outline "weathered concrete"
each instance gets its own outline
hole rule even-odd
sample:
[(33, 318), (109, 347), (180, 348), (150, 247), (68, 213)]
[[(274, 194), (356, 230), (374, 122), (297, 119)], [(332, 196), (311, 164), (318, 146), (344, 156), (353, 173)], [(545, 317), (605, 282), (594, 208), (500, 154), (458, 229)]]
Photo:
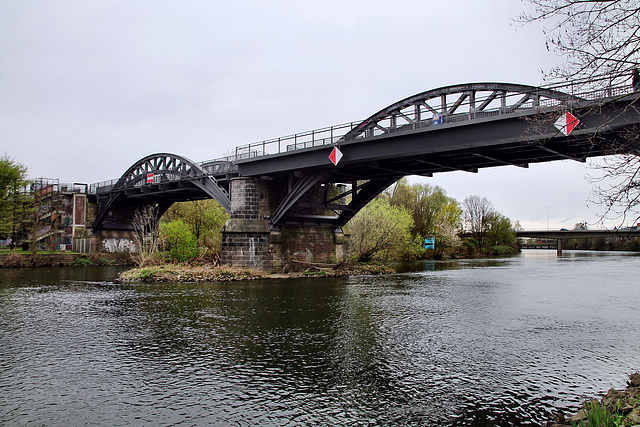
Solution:
[(137, 245), (135, 243), (133, 232), (129, 231), (102, 230), (97, 233), (97, 242), (94, 247), (99, 252), (115, 253), (122, 252), (134, 253), (138, 251)]
[[(292, 271), (304, 263), (334, 263), (343, 257), (344, 253), (345, 236), (340, 232), (318, 224), (285, 224), (277, 228), (270, 226), (269, 219), (271, 214), (275, 209), (284, 195), (282, 182), (278, 180), (268, 180), (257, 178), (236, 178), (231, 181), (231, 216), (224, 226), (222, 236), (222, 264), (271, 272)], [(321, 195), (321, 191), (312, 191), (309, 193)]]

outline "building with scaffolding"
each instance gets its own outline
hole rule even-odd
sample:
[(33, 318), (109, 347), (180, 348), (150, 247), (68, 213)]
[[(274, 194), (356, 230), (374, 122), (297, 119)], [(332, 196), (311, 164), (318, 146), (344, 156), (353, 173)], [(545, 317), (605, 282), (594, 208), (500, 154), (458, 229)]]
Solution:
[(87, 198), (87, 185), (78, 183), (70, 184), (60, 183), (58, 179), (44, 178), (37, 178), (32, 182), (31, 191), (33, 197), (34, 209), (33, 221), (29, 241), (30, 245), (36, 244), (39, 250), (72, 250), (80, 252), (91, 252), (94, 244), (86, 225), (89, 206)]

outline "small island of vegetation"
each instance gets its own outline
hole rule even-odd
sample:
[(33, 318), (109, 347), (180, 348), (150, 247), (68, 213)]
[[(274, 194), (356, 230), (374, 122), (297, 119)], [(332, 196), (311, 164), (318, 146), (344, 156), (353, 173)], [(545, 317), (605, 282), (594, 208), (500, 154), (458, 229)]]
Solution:
[[(476, 196), (468, 196), (462, 204), (447, 195), (441, 187), (424, 184), (410, 184), (406, 178), (400, 180), (374, 199), (347, 224), (345, 232), (349, 237), (344, 257), (331, 264), (323, 264), (290, 260), (282, 273), (272, 274), (220, 265), (221, 230), (228, 217), (227, 213), (213, 200), (176, 203), (156, 222), (148, 220), (156, 217), (152, 207), (137, 212), (134, 221), (138, 251), (133, 257), (138, 267), (121, 274), (121, 280), (154, 282), (179, 281), (217, 281), (262, 279), (273, 277), (319, 277), (390, 273), (395, 270), (384, 264), (391, 261), (510, 255), (519, 252), (512, 221), (496, 211), (487, 199)], [(461, 240), (460, 233), (466, 228), (471, 236)]]

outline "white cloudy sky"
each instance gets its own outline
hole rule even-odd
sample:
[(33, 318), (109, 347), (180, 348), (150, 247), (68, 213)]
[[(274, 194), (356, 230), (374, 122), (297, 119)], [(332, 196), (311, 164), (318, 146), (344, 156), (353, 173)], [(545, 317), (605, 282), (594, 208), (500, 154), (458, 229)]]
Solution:
[[(0, 0), (0, 152), (28, 166), (30, 176), (58, 178), (63, 182), (95, 182), (119, 177), (134, 161), (154, 152), (173, 152), (197, 161), (219, 157), (243, 144), (361, 119), (400, 99), (435, 87), (468, 82), (493, 81), (540, 85), (542, 71), (563, 60), (546, 50), (541, 26), (518, 27), (510, 21), (528, 5), (516, 0), (338, 0), (272, 1), (162, 0)], [(528, 228), (545, 228), (548, 222), (550, 227), (571, 227), (582, 219), (595, 223), (602, 208), (585, 203), (592, 193), (585, 166), (574, 162), (556, 162), (523, 169), (510, 167), (482, 170), (477, 174), (461, 173), (440, 174), (420, 181), (441, 186), (458, 201), (471, 194), (487, 197), (499, 211)]]

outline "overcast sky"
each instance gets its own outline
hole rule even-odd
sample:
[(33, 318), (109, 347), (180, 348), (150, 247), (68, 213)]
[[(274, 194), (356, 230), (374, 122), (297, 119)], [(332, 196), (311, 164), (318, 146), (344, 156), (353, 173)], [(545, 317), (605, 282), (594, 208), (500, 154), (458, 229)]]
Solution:
[[(221, 1), (209, 0), (154, 1), (140, 0), (0, 0), (0, 152), (29, 167), (29, 176), (58, 178), (63, 182), (91, 183), (118, 177), (141, 157), (158, 152), (178, 153), (197, 162), (223, 156), (239, 145), (365, 118), (399, 99), (430, 89), (460, 83), (490, 81), (541, 85), (541, 71), (563, 60), (547, 50), (541, 25), (518, 27), (510, 21), (528, 5), (514, 0), (453, 1), (431, 0), (321, 0)], [(527, 169), (508, 167), (480, 170), (479, 174), (449, 173), (411, 180), (440, 186), (459, 201), (471, 193), (488, 198), (500, 212), (529, 228), (559, 227), (570, 228), (582, 219), (594, 223), (601, 213), (600, 205), (586, 203), (592, 191), (584, 165), (571, 161), (532, 165)]]

